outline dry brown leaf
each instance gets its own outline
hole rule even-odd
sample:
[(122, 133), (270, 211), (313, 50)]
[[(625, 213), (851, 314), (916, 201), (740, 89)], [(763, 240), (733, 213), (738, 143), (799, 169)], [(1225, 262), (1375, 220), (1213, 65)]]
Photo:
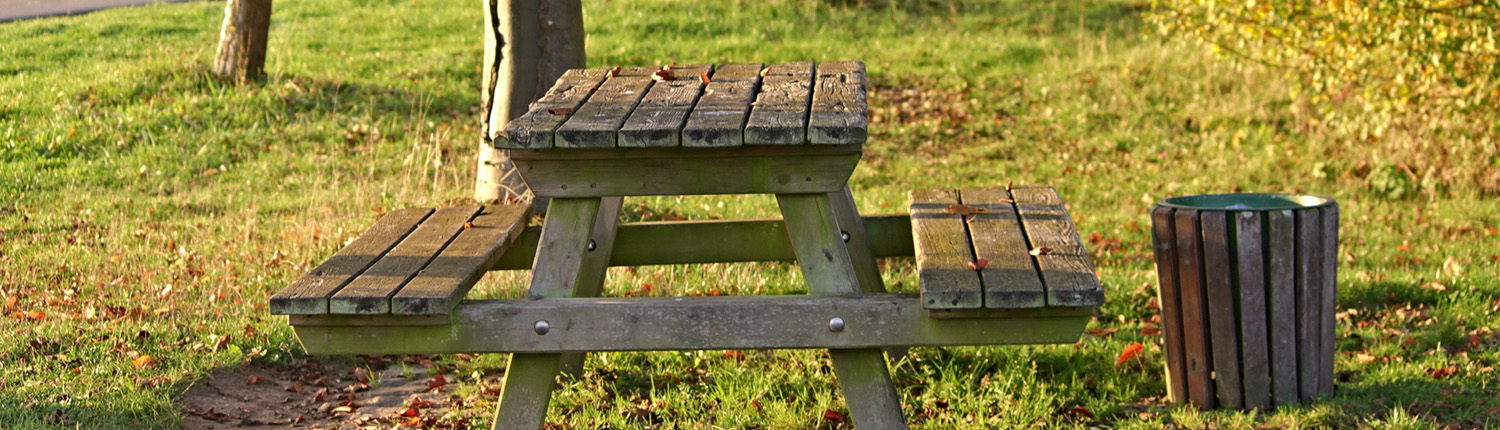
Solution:
[(132, 360), (133, 365), (138, 368), (143, 368), (153, 366), (156, 362), (155, 358), (150, 355), (142, 355)]
[(946, 211), (949, 213), (963, 215), (968, 215), (986, 212), (986, 209), (973, 207), (960, 204), (952, 204), (946, 207)]
[(1052, 249), (1046, 246), (1042, 247), (1035, 248), (1030, 251), (1030, 255), (1035, 256), (1047, 255), (1051, 253)]
[(1137, 342), (1129, 345), (1124, 349), (1117, 360), (1116, 365), (1117, 366), (1121, 365), (1140, 354), (1144, 350), (1144, 346), (1141, 343)]
[(564, 107), (565, 108), (556, 108), (548, 109), (548, 113), (555, 115), (569, 115), (573, 113), (573, 109)]
[(662, 69), (655, 72), (651, 75), (651, 79), (657, 81), (671, 81), (676, 80), (676, 76), (671, 69)]
[(700, 72), (700, 73), (699, 77), (702, 84), (707, 84), (711, 82), (711, 80), (705, 70), (704, 72)]
[(247, 378), (246, 385), (255, 385), (266, 380), (266, 378), (260, 375), (256, 375), (252, 374)]
[(987, 265), (989, 261), (988, 259), (977, 259), (979, 260), (966, 262), (968, 269), (974, 271), (980, 271), (984, 269)]

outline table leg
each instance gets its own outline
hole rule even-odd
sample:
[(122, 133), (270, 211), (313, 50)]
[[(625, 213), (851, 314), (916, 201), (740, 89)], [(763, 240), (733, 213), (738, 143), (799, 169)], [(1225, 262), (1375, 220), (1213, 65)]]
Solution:
[[(601, 211), (601, 198), (564, 198), (553, 200), (549, 206), (533, 266), (531, 283), (527, 296), (532, 298), (567, 297), (590, 292), (597, 294), (608, 262), (608, 252), (599, 252), (601, 247), (594, 233)], [(512, 354), (495, 416), (494, 429), (537, 430), (542, 428), (562, 358), (561, 354)], [(605, 246), (612, 248), (614, 234), (610, 234)]]
[[(842, 236), (848, 231), (852, 241), (855, 232), (849, 230), (858, 223), (845, 222), (846, 228), (841, 229), (838, 219), (852, 212), (852, 203), (834, 203), (842, 198), (841, 193), (822, 194), (777, 194), (778, 199), (799, 264), (812, 294), (846, 294), (862, 292), (861, 277)], [(862, 430), (907, 428), (897, 393), (889, 375), (883, 353), (879, 348), (861, 349), (834, 349), (830, 352), (841, 387), (849, 407), (852, 422)], [(851, 332), (859, 327), (850, 327)]]
[[(574, 297), (600, 297), (608, 268), (609, 257), (612, 253), (619, 215), (622, 208), (623, 197), (603, 197), (595, 221), (592, 236), (596, 247), (591, 253), (594, 257), (585, 259), (580, 269), (580, 277), (574, 292)], [(576, 378), (581, 374), (587, 353), (583, 352), (563, 352), (559, 370), (563, 375)]]
[[(846, 185), (842, 191), (829, 193), (836, 220), (841, 229), (841, 234), (847, 234), (846, 246), (855, 269), (861, 292), (868, 294), (887, 293), (875, 256), (872, 251), (863, 223), (849, 187)], [(910, 362), (903, 360), (907, 355), (908, 350), (904, 347), (890, 347), (885, 350), (891, 361), (897, 364), (897, 372), (909, 376), (915, 374), (915, 370), (910, 366)]]

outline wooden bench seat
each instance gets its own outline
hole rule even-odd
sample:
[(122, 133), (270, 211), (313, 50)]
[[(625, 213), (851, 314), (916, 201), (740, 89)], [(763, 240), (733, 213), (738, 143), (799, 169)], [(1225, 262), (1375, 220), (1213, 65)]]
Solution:
[(401, 315), (447, 315), (484, 273), (492, 267), (521, 233), (530, 217), (530, 207), (525, 205), (491, 205), (428, 209), (406, 209), (386, 214), (367, 231), (327, 260), (271, 298), (270, 312), (279, 315), (322, 315), (331, 314), (364, 315), (392, 314)]
[(1096, 307), (1103, 303), (1103, 290), (1072, 221), (1056, 191), (1051, 186), (1016, 186), (1011, 188), (935, 189), (912, 191), (910, 209), (923, 306), (930, 310), (995, 309), (1021, 309), (1051, 307)]

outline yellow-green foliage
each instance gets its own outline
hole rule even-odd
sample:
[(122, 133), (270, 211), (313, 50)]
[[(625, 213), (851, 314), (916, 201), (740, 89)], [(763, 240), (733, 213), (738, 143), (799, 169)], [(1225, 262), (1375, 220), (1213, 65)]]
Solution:
[[(1299, 81), (1294, 95), (1312, 110), (1311, 123), (1324, 125), (1335, 136), (1361, 142), (1386, 141), (1384, 148), (1409, 148), (1419, 142), (1441, 141), (1445, 152), (1472, 161), (1470, 178), (1489, 191), (1498, 179), (1480, 172), (1494, 168), (1498, 161), (1495, 135), (1500, 127), (1500, 0), (1157, 0), (1152, 20), (1162, 34), (1197, 41), (1233, 58), (1285, 69)], [(1410, 164), (1431, 169), (1453, 167), (1444, 161), (1418, 160)], [(1434, 158), (1432, 154), (1407, 154), (1419, 158)], [(1376, 149), (1393, 159), (1403, 156)]]
[[(1500, 103), (1500, 0), (1331, 0), (1325, 1), (1271, 0), (1160, 0), (1154, 21), (1164, 33), (1179, 35), (1206, 42), (1219, 52), (1294, 70), (1302, 79), (1305, 99), (1319, 104), (1338, 103), (1350, 98), (1363, 103), (1359, 115), (1389, 121), (1409, 118), (1409, 114), (1432, 115), (1435, 120), (1492, 115)], [(1370, 131), (1378, 135), (1385, 124), (1372, 122)]]

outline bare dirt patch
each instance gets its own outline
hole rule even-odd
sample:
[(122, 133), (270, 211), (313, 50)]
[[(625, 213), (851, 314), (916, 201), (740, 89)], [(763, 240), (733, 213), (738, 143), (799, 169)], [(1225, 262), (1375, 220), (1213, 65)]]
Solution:
[(422, 357), (370, 357), (351, 363), (327, 363), (301, 359), (289, 366), (265, 366), (257, 365), (220, 369), (188, 387), (179, 403), (184, 415), (184, 430), (284, 429), (288, 428), (325, 429), (399, 428), (426, 429), (464, 428), (469, 425), (465, 420), (445, 417), (450, 410), (462, 405), (463, 399), (448, 393), (455, 388), (441, 367)]

